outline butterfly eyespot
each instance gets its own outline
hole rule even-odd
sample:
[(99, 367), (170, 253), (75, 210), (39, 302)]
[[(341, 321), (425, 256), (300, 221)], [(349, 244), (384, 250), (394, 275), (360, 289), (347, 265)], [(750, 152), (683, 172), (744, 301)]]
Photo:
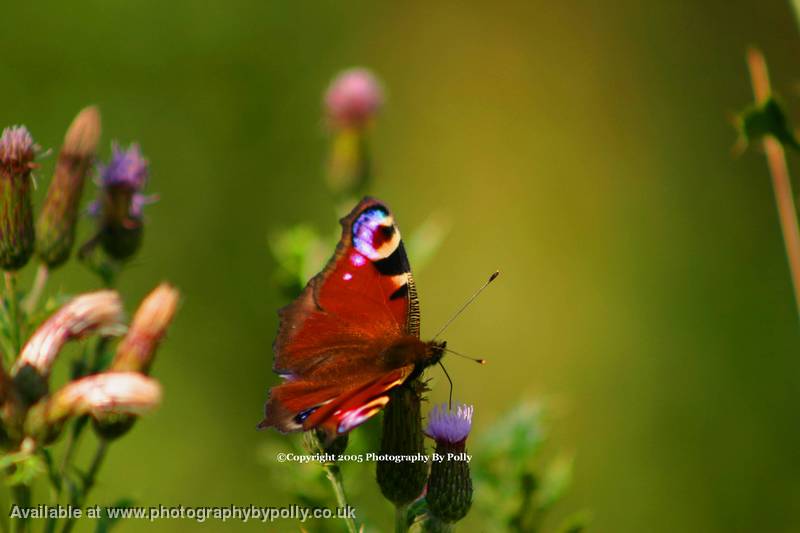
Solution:
[(302, 425), (306, 419), (318, 409), (318, 407), (314, 407), (301, 412), (294, 417), (293, 421), (298, 425)]
[(352, 230), (353, 244), (356, 250), (371, 260), (376, 261), (389, 256), (396, 250), (400, 242), (400, 236), (394, 224), (393, 218), (385, 209), (378, 207), (373, 207), (362, 212), (354, 222)]

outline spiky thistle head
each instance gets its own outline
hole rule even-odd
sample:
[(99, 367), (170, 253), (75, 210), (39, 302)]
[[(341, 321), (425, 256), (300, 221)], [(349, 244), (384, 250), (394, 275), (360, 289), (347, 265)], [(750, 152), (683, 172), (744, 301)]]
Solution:
[(143, 190), (149, 177), (149, 164), (142, 154), (138, 144), (133, 144), (125, 150), (114, 142), (112, 149), (112, 156), (107, 164), (98, 166), (99, 174), (100, 197), (90, 208), (90, 213), (97, 217), (100, 231), (100, 243), (107, 254), (115, 259), (124, 260), (130, 258), (140, 247), (143, 225), (143, 207), (153, 200), (144, 194)]
[(14, 126), (4, 129), (0, 138), (0, 268), (12, 271), (22, 268), (28, 261), (32, 255), (35, 243), (35, 235), (31, 197), (31, 171), (34, 166), (33, 159), (38, 148), (34, 143), (32, 136), (24, 126)]
[(429, 412), (426, 430), (426, 434), (432, 438), (437, 442), (444, 442), (450, 445), (456, 445), (463, 444), (466, 440), (471, 430), (474, 407), (470, 405), (456, 403), (453, 407), (446, 404), (437, 405)]
[(466, 455), (466, 441), (472, 428), (473, 406), (462, 404), (449, 405), (443, 404), (433, 408), (429, 414), (426, 434), (436, 441), (437, 460), (432, 463), (426, 498), (430, 514), (437, 520), (446, 523), (452, 523), (461, 520), (468, 512), (471, 506), (473, 490), (468, 461)]

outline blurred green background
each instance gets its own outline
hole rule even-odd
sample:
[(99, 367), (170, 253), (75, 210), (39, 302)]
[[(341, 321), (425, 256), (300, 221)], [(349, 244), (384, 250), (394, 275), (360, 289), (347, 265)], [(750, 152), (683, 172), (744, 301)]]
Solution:
[[(736, 136), (728, 117), (752, 100), (743, 53), (750, 43), (764, 48), (776, 89), (797, 110), (800, 42), (788, 2), (531, 2), (494, 3), (256, 2), (96, 2), (4, 2), (0, 41), (0, 124), (25, 123), (42, 146), (57, 148), (70, 120), (82, 106), (96, 102), (103, 112), (105, 157), (112, 139), (138, 140), (151, 163), (151, 190), (162, 200), (149, 208), (144, 248), (120, 283), (129, 309), (160, 279), (172, 280), (183, 291), (183, 306), (153, 372), (165, 384), (165, 405), (113, 448), (92, 501), (108, 504), (128, 494), (144, 505), (290, 504), (272, 480), (296, 469), (264, 457), (265, 442), (283, 444), (285, 437), (256, 431), (268, 387), (277, 382), (270, 370), (277, 308), (285, 302), (275, 289), (267, 236), (283, 227), (309, 220), (323, 233), (336, 226), (331, 196), (321, 181), (327, 145), (320, 108), (322, 91), (336, 71), (356, 64), (370, 67), (384, 80), (388, 102), (372, 138), (378, 170), (373, 192), (391, 205), (402, 228), (415, 228), (434, 210), (446, 214), (453, 229), (435, 258), (416, 276), (423, 309), (423, 333), (431, 334), (493, 268), (504, 271), (500, 281), (448, 331), (452, 348), (491, 359), (484, 368), (454, 359), (449, 362), (457, 398), (475, 403), (477, 432), (523, 398), (543, 398), (551, 406), (552, 450), (576, 454), (574, 487), (555, 515), (588, 508), (596, 532), (800, 532), (800, 427), (797, 423), (797, 395), (800, 388), (800, 336), (769, 178), (763, 158), (754, 150), (735, 160), (730, 151)], [(166, 521), (149, 524), (130, 521), (119, 531), (262, 530), (266, 526)], [(96, 282), (79, 264), (55, 272), (50, 288), (89, 289)], [(374, 499), (368, 512), (389, 524), (390, 504)], [(375, 490), (373, 479), (348, 478), (351, 491)], [(446, 399), (447, 389), (438, 371), (434, 399)], [(40, 183), (48, 184), (53, 157), (45, 161)], [(278, 523), (272, 529), (296, 531), (296, 524)]]

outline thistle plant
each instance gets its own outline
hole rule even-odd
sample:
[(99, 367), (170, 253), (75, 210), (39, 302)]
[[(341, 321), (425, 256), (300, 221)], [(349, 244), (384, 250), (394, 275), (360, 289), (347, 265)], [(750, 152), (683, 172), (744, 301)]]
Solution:
[[(327, 482), (338, 505), (353, 504), (353, 495), (368, 499), (378, 492), (388, 503), (396, 532), (428, 532), (453, 531), (475, 509), (480, 514), (474, 520), (492, 531), (540, 531), (541, 520), (569, 487), (570, 462), (565, 460), (540, 475), (538, 465), (533, 464), (543, 440), (536, 408), (534, 418), (529, 411), (508, 413), (468, 450), (467, 443), (475, 407), (459, 404), (437, 406), (424, 418), (424, 406), (429, 383), (415, 378), (393, 389), (381, 416), (328, 443), (314, 430), (307, 432), (301, 441), (282, 438), (280, 444), (271, 439), (264, 444), (264, 460), (270, 467), (271, 481), (304, 505), (329, 505), (332, 497), (323, 490)], [(338, 215), (348, 212), (357, 198), (372, 191), (376, 175), (370, 149), (370, 139), (385, 100), (382, 85), (374, 74), (363, 68), (347, 69), (333, 79), (324, 96), (324, 113), (331, 141), (324, 180), (330, 193), (332, 208)], [(302, 223), (271, 235), (269, 245), (277, 267), (275, 279), (278, 292), (288, 300), (297, 297), (308, 279), (321, 270), (333, 244), (338, 241), (339, 231), (319, 232), (310, 223)], [(404, 240), (415, 271), (419, 271), (436, 252), (449, 230), (442, 216), (434, 213)], [(292, 475), (274, 473), (276, 453), (293, 453), (358, 455), (373, 451), (383, 458), (403, 456), (430, 458), (426, 461), (394, 461), (386, 458), (367, 464), (338, 464), (334, 459), (322, 463), (292, 464)], [(365, 517), (376, 510), (361, 506), (356, 521), (346, 519), (345, 526), (349, 532), (374, 530)], [(558, 531), (582, 532), (587, 522), (585, 515), (572, 515)], [(498, 512), (481, 500), (491, 501), (501, 493), (507, 502)], [(503, 452), (514, 466), (502, 465), (505, 470), (496, 469)], [(330, 523), (318, 523), (319, 531), (332, 531)], [(361, 476), (358, 483), (346, 483), (351, 473)], [(522, 431), (530, 423), (535, 439)], [(426, 435), (435, 442), (433, 449), (426, 447)], [(532, 479), (543, 479), (539, 486), (524, 483)], [(471, 466), (467, 454), (476, 458)], [(491, 445), (503, 442), (502, 449)]]
[[(143, 222), (142, 207), (148, 199), (141, 194), (147, 175), (147, 165), (136, 145), (125, 151), (115, 145), (110, 163), (100, 166), (100, 197), (91, 211), (98, 221), (94, 235), (81, 247), (81, 258), (99, 277), (99, 284), (107, 288), (72, 296), (59, 292), (46, 296), (47, 284), (52, 272), (68, 262), (77, 237), (84, 181), (94, 172), (101, 128), (99, 109), (90, 106), (79, 113), (69, 127), (56, 160), (52, 178), (35, 225), (31, 192), (34, 172), (41, 168), (36, 160), (39, 148), (23, 125), (4, 129), (0, 142), (0, 267), (4, 270), (5, 288), (0, 305), (0, 346), (3, 355), (0, 367), (0, 466), (14, 506), (26, 509), (36, 504), (84, 506), (95, 483), (111, 443), (126, 434), (137, 419), (161, 404), (162, 386), (148, 375), (157, 349), (176, 312), (179, 293), (167, 284), (161, 284), (146, 297), (127, 327), (121, 297), (113, 288), (126, 261), (140, 249)], [(87, 468), (78, 468), (74, 463), (76, 449), (87, 431), (94, 432), (97, 448)], [(8, 509), (0, 509), (0, 531), (27, 532), (34, 524)], [(53, 371), (70, 343), (77, 345), (79, 354), (72, 362), (67, 383), (55, 383)], [(35, 255), (39, 263), (30, 291), (19, 290), (17, 275)], [(44, 532), (69, 531), (76, 525), (73, 519), (52, 517), (41, 523)], [(44, 483), (50, 486), (47, 492), (41, 490)]]

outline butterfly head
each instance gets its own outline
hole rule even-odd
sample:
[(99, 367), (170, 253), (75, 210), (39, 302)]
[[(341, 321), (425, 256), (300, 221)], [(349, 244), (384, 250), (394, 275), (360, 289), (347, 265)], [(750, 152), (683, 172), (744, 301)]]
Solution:
[(417, 340), (419, 350), (416, 355), (414, 361), (414, 369), (411, 375), (407, 378), (407, 382), (421, 376), (425, 369), (439, 363), (443, 356), (446, 348), (446, 341), (434, 341), (424, 342)]

